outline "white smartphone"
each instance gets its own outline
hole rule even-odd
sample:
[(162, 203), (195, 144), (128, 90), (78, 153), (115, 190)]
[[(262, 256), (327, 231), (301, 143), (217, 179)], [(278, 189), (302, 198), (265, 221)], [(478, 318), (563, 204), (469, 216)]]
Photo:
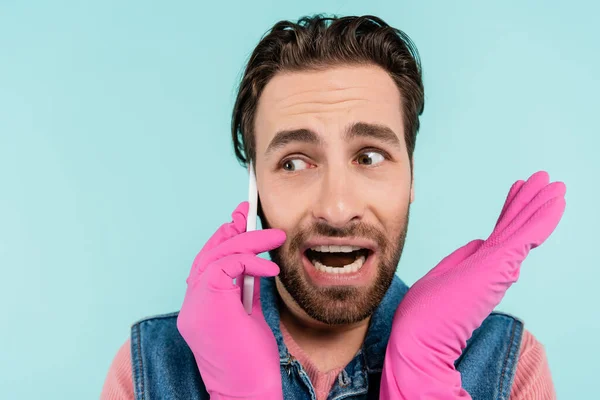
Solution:
[[(258, 197), (256, 179), (252, 162), (249, 162), (249, 188), (248, 195), (249, 209), (247, 219), (246, 232), (256, 230), (257, 222), (257, 207)], [(243, 279), (243, 304), (244, 308), (249, 315), (252, 312), (254, 287), (254, 277), (252, 276), (244, 275)]]

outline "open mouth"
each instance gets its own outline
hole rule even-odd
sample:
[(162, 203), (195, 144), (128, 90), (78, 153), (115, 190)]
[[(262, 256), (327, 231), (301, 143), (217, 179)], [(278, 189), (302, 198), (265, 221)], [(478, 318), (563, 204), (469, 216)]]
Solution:
[(316, 246), (306, 250), (305, 255), (318, 271), (337, 274), (343, 274), (354, 273), (360, 270), (372, 251), (368, 249), (355, 246), (345, 246), (323, 245)]

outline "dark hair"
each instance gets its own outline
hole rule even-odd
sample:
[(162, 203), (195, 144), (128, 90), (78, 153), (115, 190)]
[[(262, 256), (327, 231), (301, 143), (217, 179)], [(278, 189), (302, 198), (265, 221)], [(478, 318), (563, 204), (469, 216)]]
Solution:
[(250, 57), (240, 84), (232, 116), (232, 136), (235, 154), (241, 165), (255, 160), (256, 154), (254, 128), (254, 121), (259, 98), (265, 86), (277, 72), (284, 71), (319, 70), (338, 65), (366, 65), (373, 64), (381, 67), (388, 72), (395, 82), (401, 94), (404, 120), (405, 140), (411, 162), (419, 126), (419, 118), (424, 108), (424, 90), (422, 81), (420, 59), (416, 47), (411, 40), (404, 32), (391, 27), (380, 18), (373, 16), (324, 17), (320, 14), (310, 17), (303, 17), (296, 23), (281, 21), (275, 24), (261, 40)]

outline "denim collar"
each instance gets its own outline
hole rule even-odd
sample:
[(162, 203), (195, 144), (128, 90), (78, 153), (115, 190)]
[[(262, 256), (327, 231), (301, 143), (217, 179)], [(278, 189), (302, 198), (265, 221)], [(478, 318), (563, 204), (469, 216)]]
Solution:
[[(395, 275), (391, 285), (373, 315), (361, 350), (357, 357), (363, 352), (368, 372), (380, 372), (383, 367), (385, 353), (391, 330), (393, 317), (398, 306), (408, 289), (407, 285)], [(276, 287), (274, 278), (261, 278), (261, 304), (264, 316), (275, 337), (278, 347), (281, 365), (289, 363), (290, 355), (280, 329), (279, 296)]]

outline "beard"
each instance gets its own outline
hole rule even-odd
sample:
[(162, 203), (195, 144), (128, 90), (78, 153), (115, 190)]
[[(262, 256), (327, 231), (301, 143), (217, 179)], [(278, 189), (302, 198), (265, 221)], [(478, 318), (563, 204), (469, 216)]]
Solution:
[[(279, 280), (296, 303), (312, 318), (320, 322), (331, 325), (351, 324), (365, 320), (372, 314), (381, 302), (392, 282), (403, 250), (408, 226), (409, 211), (407, 207), (406, 214), (395, 226), (398, 233), (390, 237), (374, 226), (361, 222), (341, 228), (333, 227), (324, 222), (317, 222), (307, 228), (300, 228), (288, 234), (288, 240), (283, 246), (269, 252), (272, 261), (280, 267)], [(303, 269), (301, 247), (312, 236), (347, 238), (368, 238), (377, 244), (378, 258), (375, 266), (376, 276), (366, 287), (344, 286), (318, 287), (310, 282)], [(261, 218), (265, 227), (269, 227), (265, 218)]]

